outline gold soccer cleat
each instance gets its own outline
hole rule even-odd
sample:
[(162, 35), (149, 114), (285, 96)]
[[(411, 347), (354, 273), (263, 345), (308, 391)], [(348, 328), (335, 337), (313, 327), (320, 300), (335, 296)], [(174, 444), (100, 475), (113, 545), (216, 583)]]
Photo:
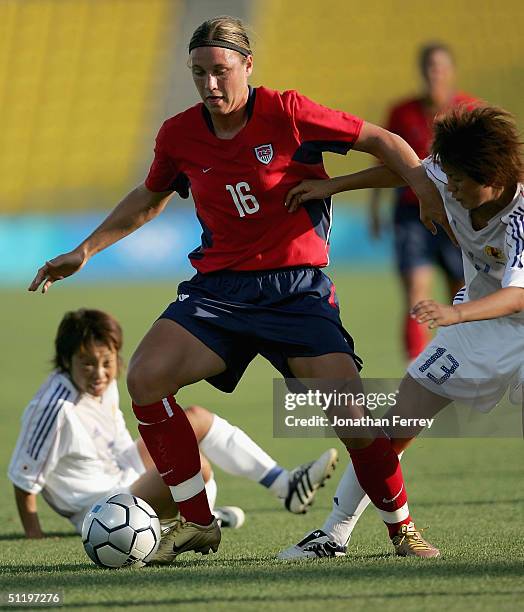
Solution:
[(411, 556), (426, 558), (439, 557), (440, 551), (422, 538), (420, 531), (417, 530), (414, 523), (410, 523), (402, 525), (397, 535), (392, 538), (392, 542), (395, 548), (397, 555), (406, 557)]
[(207, 555), (210, 551), (217, 552), (221, 538), (221, 532), (215, 517), (210, 525), (204, 526), (186, 521), (182, 516), (172, 522), (169, 526), (165, 528), (162, 534), (159, 547), (156, 553), (148, 564), (168, 564), (173, 562), (177, 556), (185, 552), (192, 551)]

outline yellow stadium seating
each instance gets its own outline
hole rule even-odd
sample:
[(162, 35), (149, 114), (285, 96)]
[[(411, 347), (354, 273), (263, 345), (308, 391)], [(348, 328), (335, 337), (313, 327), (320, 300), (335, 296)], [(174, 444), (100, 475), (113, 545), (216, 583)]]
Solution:
[[(191, 0), (1, 0), (0, 5), (0, 104), (2, 117), (0, 135), (0, 212), (107, 208), (143, 177), (151, 158), (154, 135), (164, 117), (179, 110), (165, 105), (174, 81), (189, 86), (186, 69), (174, 52), (181, 29), (181, 16)], [(515, 113), (519, 121), (524, 115), (524, 46), (519, 35), (524, 29), (524, 4), (516, 0), (443, 0), (433, 5), (413, 0), (329, 0), (322, 4), (315, 0), (253, 0), (250, 5), (255, 71), (251, 81), (279, 89), (295, 88), (322, 103), (360, 115), (372, 122), (382, 122), (389, 104), (418, 90), (419, 82), (416, 60), (417, 47), (431, 39), (449, 44), (456, 52), (461, 88)], [(350, 162), (337, 156), (328, 156), (328, 170), (332, 173), (368, 166), (366, 156), (353, 155)]]
[(150, 158), (154, 134), (164, 113), (159, 103), (166, 89), (166, 76), (173, 44), (172, 33), (177, 30), (178, 0), (7, 0), (0, 3), (0, 98), (2, 102), (2, 128), (0, 132), (0, 211), (5, 212), (22, 212), (33, 210), (107, 208), (136, 177)]
[[(387, 107), (393, 102), (416, 92), (420, 84), (416, 60), (417, 50), (421, 44), (436, 40), (449, 44), (456, 54), (461, 88), (492, 103), (502, 106), (514, 113), (521, 125), (524, 117), (524, 49), (521, 33), (524, 29), (524, 4), (518, 0), (440, 0), (437, 4), (414, 0), (329, 0), (321, 4), (317, 0), (266, 0), (255, 3), (256, 10), (253, 19), (255, 58), (254, 82), (280, 89), (297, 89), (321, 103), (357, 114), (372, 122), (383, 122)], [(328, 165), (331, 172), (342, 172), (348, 168), (348, 161), (331, 155)], [(359, 168), (370, 164), (365, 157), (354, 155), (350, 167)]]

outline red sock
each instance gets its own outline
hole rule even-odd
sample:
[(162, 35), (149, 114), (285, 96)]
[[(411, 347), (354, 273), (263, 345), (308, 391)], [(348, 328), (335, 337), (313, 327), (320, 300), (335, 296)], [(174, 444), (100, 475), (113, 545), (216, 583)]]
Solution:
[(407, 500), (407, 496), (399, 460), (388, 438), (377, 438), (366, 448), (349, 451), (359, 483), (368, 495), (384, 521), (391, 537), (397, 534), (402, 524), (411, 522)]
[(404, 333), (404, 341), (406, 353), (409, 359), (412, 360), (416, 358), (424, 349), (429, 339), (429, 335), (427, 330), (424, 326), (420, 324), (408, 313), (405, 318)]
[(170, 488), (174, 499), (183, 517), (187, 520), (202, 525), (209, 525), (213, 518), (210, 511), (202, 477), (200, 457), (198, 445), (194, 431), (182, 408), (178, 405), (173, 397), (167, 397), (158, 402), (144, 406), (132, 405), (134, 413), (139, 422), (138, 428), (146, 446), (163, 480)]

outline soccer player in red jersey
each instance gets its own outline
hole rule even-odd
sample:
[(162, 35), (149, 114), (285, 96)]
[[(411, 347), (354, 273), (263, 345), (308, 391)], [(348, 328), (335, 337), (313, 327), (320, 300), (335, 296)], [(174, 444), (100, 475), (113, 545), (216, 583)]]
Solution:
[[(162, 477), (170, 489), (183, 517), (166, 536), (172, 543), (169, 552), (157, 561), (168, 562), (184, 551), (208, 552), (218, 548), (221, 533), (211, 514), (204, 489), (197, 443), (190, 424), (174, 397), (181, 387), (205, 379), (221, 390), (232, 392), (251, 360), (260, 352), (287, 378), (340, 381), (338, 391), (361, 393), (360, 365), (350, 334), (342, 327), (334, 285), (320, 269), (328, 264), (331, 199), (312, 201), (294, 213), (285, 208), (286, 193), (304, 178), (326, 178), (321, 154), (326, 150), (346, 154), (351, 148), (373, 154), (410, 184), (420, 199), (425, 217), (446, 223), (440, 199), (415, 152), (400, 137), (349, 114), (321, 106), (294, 91), (280, 93), (263, 87), (251, 88), (247, 84), (254, 65), (249, 40), (240, 21), (226, 16), (209, 20), (197, 28), (189, 44), (190, 68), (202, 102), (164, 122), (157, 137), (154, 160), (145, 182), (130, 192), (88, 238), (72, 251), (57, 257), (41, 267), (28, 289), (47, 291), (51, 284), (80, 270), (93, 255), (129, 234), (160, 213), (175, 191), (186, 198), (190, 187), (203, 231), (201, 246), (188, 255), (198, 274), (179, 285), (177, 297), (149, 330), (132, 357), (128, 373), (128, 387), (142, 437)], [(370, 431), (357, 437), (341, 436), (353, 460), (358, 478), (387, 525), (392, 538), (411, 520), (399, 460), (383, 432)], [(348, 405), (348, 413), (359, 418), (365, 414), (360, 406)]]
[[(424, 348), (429, 338), (427, 329), (419, 325), (408, 313), (420, 300), (429, 299), (434, 266), (440, 267), (445, 275), (451, 300), (463, 284), (463, 267), (460, 249), (454, 245), (442, 230), (434, 236), (427, 232), (420, 223), (417, 196), (410, 187), (401, 187), (396, 190), (393, 218), (396, 265), (401, 278), (405, 301), (404, 331), (403, 336), (405, 352), (409, 360), (414, 359)], [(459, 105), (474, 100), (470, 96), (456, 91), (454, 58), (449, 48), (438, 42), (423, 47), (420, 52), (419, 62), (424, 84), (422, 95), (398, 103), (391, 109), (386, 126), (388, 130), (399, 135), (410, 144), (421, 159), (428, 157), (432, 138), (432, 126), (436, 114), (451, 106)], [(381, 230), (379, 207), (381, 189), (374, 189), (371, 196), (370, 207), (371, 232), (374, 237), (379, 237)]]

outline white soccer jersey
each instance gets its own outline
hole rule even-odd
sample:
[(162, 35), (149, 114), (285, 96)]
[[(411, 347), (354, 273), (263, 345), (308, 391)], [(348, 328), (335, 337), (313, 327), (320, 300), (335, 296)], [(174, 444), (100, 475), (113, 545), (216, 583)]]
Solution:
[[(480, 411), (488, 411), (498, 403), (508, 388), (524, 382), (524, 313), (486, 320), (467, 322), (440, 328), (434, 338), (408, 368), (408, 373), (431, 392), (471, 406)], [(472, 228), (469, 212), (460, 205), (447, 190), (447, 178), (442, 169), (429, 158), (423, 161), (427, 174), (437, 187), (443, 199), (448, 217), (463, 254), (466, 287), (457, 292), (454, 303), (463, 302), (484, 297), (506, 287), (524, 287), (524, 202), (523, 189), (520, 184), (513, 200), (506, 208), (491, 219), (486, 227), (477, 231)]]
[[(447, 176), (439, 166), (429, 158), (423, 161), (428, 176), (437, 187), (443, 199), (448, 218), (463, 254), (466, 292), (459, 292), (458, 301), (465, 301), (479, 299), (506, 287), (524, 287), (524, 186), (519, 184), (515, 196), (510, 204), (491, 219), (485, 228), (475, 231), (471, 224), (469, 212), (455, 199), (447, 189)], [(511, 315), (511, 318), (524, 319), (524, 313)]]
[(49, 505), (62, 515), (70, 518), (113, 489), (128, 486), (144, 472), (144, 467), (120, 410), (117, 384), (114, 380), (101, 398), (79, 393), (65, 373), (53, 372), (37, 392), (23, 414), (20, 434), (8, 470), (8, 476), (15, 485), (28, 492), (36, 494), (41, 492)]

